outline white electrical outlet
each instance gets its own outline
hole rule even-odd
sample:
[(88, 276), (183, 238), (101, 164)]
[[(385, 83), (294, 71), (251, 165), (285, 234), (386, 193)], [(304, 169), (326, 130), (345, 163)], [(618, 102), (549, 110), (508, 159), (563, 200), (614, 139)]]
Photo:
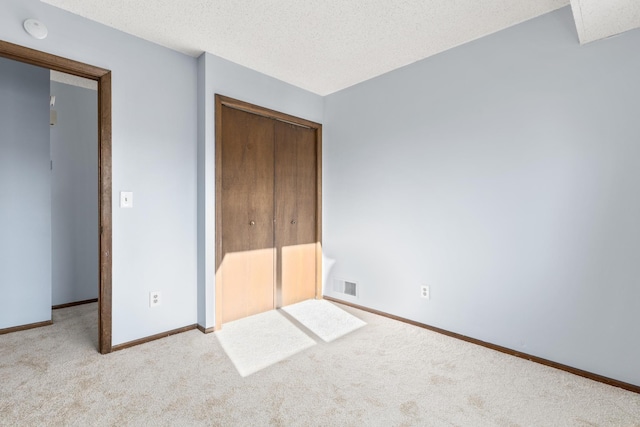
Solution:
[(429, 286), (427, 286), (423, 285), (422, 287), (421, 285), (421, 298), (423, 298), (429, 300), (430, 298), (430, 290)]
[(157, 306), (161, 304), (161, 293), (158, 291), (153, 291), (155, 292), (150, 292), (149, 297), (149, 307), (153, 307)]

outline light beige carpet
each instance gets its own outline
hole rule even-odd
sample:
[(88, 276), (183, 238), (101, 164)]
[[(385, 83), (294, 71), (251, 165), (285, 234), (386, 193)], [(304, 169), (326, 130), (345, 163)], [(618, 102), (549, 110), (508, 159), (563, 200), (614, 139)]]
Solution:
[(328, 301), (312, 299), (281, 308), (313, 333), (326, 342), (330, 342), (366, 325), (364, 321), (350, 314)]
[(316, 342), (299, 329), (276, 310), (266, 312), (224, 324), (223, 328), (215, 333), (223, 349), (229, 357), (241, 376), (245, 377), (262, 369), (268, 367), (308, 348), (314, 346)]
[(0, 426), (421, 426), (640, 426), (640, 395), (609, 386), (395, 321), (346, 307), (340, 307), (365, 321), (368, 325), (330, 343), (320, 343), (243, 379), (224, 352), (214, 334), (205, 335), (195, 330), (103, 356), (96, 352), (97, 322), (96, 304), (54, 311), (53, 326), (0, 336)]

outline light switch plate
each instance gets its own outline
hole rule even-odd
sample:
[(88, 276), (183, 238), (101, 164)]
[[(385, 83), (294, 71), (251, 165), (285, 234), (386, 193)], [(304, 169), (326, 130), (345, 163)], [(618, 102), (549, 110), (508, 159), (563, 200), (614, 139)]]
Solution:
[(120, 207), (123, 208), (132, 208), (133, 206), (133, 192), (120, 192)]

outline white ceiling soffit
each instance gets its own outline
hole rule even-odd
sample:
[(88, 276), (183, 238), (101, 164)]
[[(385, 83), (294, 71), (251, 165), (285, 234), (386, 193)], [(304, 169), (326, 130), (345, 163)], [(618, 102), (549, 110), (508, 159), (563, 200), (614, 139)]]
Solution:
[(44, 2), (178, 51), (198, 57), (203, 50), (321, 95), (331, 93), (462, 44), (568, 5), (570, 0), (267, 0), (109, 0), (41, 0)]
[(97, 81), (92, 80), (68, 74), (52, 70), (51, 69), (50, 76), (50, 80), (61, 83), (98, 91), (97, 90)]
[(640, 0), (571, 0), (571, 5), (581, 45), (582, 44), (616, 35), (623, 32), (640, 27)]

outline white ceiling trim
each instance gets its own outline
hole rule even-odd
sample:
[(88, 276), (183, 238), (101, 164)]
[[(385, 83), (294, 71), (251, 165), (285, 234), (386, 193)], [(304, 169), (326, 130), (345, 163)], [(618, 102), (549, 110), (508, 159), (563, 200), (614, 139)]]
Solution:
[(632, 29), (640, 28), (640, 0), (571, 0), (571, 5), (581, 45), (587, 43), (619, 34)]

